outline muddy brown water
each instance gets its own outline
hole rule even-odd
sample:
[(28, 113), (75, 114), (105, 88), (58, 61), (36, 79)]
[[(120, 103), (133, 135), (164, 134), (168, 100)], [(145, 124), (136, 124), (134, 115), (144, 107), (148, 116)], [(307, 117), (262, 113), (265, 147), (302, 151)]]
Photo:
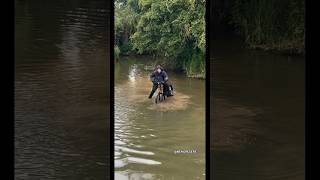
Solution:
[(107, 49), (108, 41), (108, 2), (95, 0), (89, 2), (77, 0), (69, 1), (44, 1), (36, 0), (32, 1), (16, 0), (15, 5), (15, 117), (15, 179), (106, 179), (110, 176), (107, 170), (109, 166), (108, 134), (109, 104), (109, 90), (107, 73), (109, 68), (107, 64), (109, 57)]
[[(155, 104), (154, 99), (147, 99), (153, 84), (149, 79), (150, 70), (145, 70), (145, 65), (149, 63), (148, 58), (140, 57), (126, 57), (119, 60), (115, 65), (115, 143), (115, 175), (116, 179), (199, 179), (205, 179), (205, 81), (203, 80), (186, 78), (183, 74), (178, 74), (168, 71), (169, 78), (172, 82), (175, 90), (175, 95), (166, 99), (165, 101)], [(190, 154), (176, 153), (180, 150), (184, 150), (197, 151)]]
[(293, 180), (303, 180), (305, 175), (304, 166), (305, 152), (304, 145), (305, 141), (304, 128), (305, 120), (304, 116), (305, 92), (305, 62), (304, 57), (297, 57), (247, 49), (240, 39), (233, 36), (220, 34), (222, 36), (217, 36), (212, 40), (211, 53), (211, 95), (210, 99), (212, 103), (211, 116), (211, 173), (215, 180), (227, 180), (231, 179), (244, 180), (284, 179)]

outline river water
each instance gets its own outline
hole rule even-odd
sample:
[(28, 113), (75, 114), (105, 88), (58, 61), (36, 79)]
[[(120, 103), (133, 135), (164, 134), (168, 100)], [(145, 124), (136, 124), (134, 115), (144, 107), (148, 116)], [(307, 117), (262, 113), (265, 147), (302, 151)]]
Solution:
[[(177, 180), (190, 179), (205, 179), (205, 80), (187, 78), (183, 75), (168, 71), (169, 78), (172, 82), (175, 90), (175, 95), (166, 99), (165, 101), (155, 104), (153, 99), (148, 99), (152, 84), (149, 79), (149, 76), (152, 71), (144, 69), (153, 61), (143, 57), (127, 57), (119, 60), (115, 65), (115, 154), (115, 179), (173, 179)], [(195, 153), (176, 153), (180, 150), (187, 152), (195, 150)]]
[(215, 180), (229, 180), (233, 179), (242, 180), (261, 180), (265, 179), (298, 180), (303, 180), (305, 175), (304, 166), (304, 156), (305, 152), (304, 147), (305, 139), (304, 132), (305, 78), (305, 64), (304, 57), (291, 57), (284, 55), (277, 55), (261, 51), (249, 50), (245, 48), (243, 43), (236, 37), (221, 34), (216, 36), (212, 40), (211, 73), (211, 100), (213, 103), (211, 118), (211, 154), (213, 155), (211, 160), (212, 166), (211, 172)]
[(108, 2), (98, 0), (88, 1), (22, 1), (17, 0), (15, 4), (15, 130), (15, 173), (16, 179), (107, 179), (109, 175), (107, 170), (109, 166), (108, 133), (109, 104), (108, 69), (107, 63), (109, 59), (108, 38), (107, 34), (109, 14), (107, 10)]

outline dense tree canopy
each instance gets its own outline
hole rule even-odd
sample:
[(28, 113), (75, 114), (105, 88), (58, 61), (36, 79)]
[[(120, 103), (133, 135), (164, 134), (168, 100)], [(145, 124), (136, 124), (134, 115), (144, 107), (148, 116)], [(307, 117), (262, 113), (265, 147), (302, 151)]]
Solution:
[(188, 75), (197, 74), (204, 74), (205, 60), (204, 56), (206, 39), (205, 34), (205, 0), (115, 0), (115, 43), (118, 53), (123, 54), (128, 54), (132, 53), (137, 54), (149, 54), (157, 56), (164, 56), (169, 61), (174, 62), (176, 68), (184, 69)]

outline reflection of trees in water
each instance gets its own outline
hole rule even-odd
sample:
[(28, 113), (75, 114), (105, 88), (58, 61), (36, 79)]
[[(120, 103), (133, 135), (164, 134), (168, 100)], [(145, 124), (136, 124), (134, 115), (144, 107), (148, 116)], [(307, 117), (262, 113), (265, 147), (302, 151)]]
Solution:
[(254, 144), (256, 140), (256, 136), (258, 135), (260, 129), (258, 125), (255, 121), (255, 118), (258, 110), (239, 105), (233, 104), (228, 101), (224, 99), (215, 98), (213, 108), (213, 119), (211, 115), (211, 150), (220, 151), (234, 151), (241, 150), (245, 146), (250, 144)]

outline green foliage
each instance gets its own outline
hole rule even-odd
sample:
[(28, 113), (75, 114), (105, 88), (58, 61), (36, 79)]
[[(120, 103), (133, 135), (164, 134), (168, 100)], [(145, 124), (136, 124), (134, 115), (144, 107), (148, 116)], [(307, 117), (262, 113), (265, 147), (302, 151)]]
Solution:
[(115, 59), (119, 59), (120, 55), (120, 48), (119, 47), (115, 45), (114, 50)]
[(304, 50), (304, 1), (302, 0), (234, 0), (232, 4), (231, 13), (231, 19), (230, 23), (245, 37), (245, 41), (252, 47), (258, 47), (266, 49), (291, 50), (300, 53)]
[(134, 0), (124, 1), (126, 0), (120, 0), (122, 1), (117, 0), (116, 2), (115, 0), (115, 45), (117, 45), (120, 49), (122, 54), (126, 54), (131, 52), (132, 50), (132, 45), (129, 38), (131, 34), (135, 31), (135, 27), (137, 22), (137, 16), (138, 16), (134, 10), (135, 9), (130, 8), (129, 4), (133, 6), (134, 6)]
[(196, 53), (192, 54), (191, 58), (186, 61), (184, 66), (186, 67), (183, 69), (186, 69), (187, 76), (192, 77), (200, 77), (204, 78), (205, 76), (205, 59), (203, 55), (204, 54), (197, 52), (199, 53)]
[(183, 50), (186, 46), (186, 43), (192, 43), (194, 50), (198, 48), (204, 52), (205, 48), (205, 20), (204, 16), (205, 12), (205, 1), (179, 0), (152, 0), (154, 1), (146, 0), (140, 0), (139, 4), (141, 11), (141, 15), (138, 22), (136, 32), (131, 37), (135, 49), (137, 49), (139, 53), (152, 53), (163, 54), (167, 57), (176, 58)]
[(123, 1), (116, 1), (116, 14), (115, 25), (116, 35), (115, 42), (119, 47), (122, 54), (128, 53), (147, 54), (166, 57), (167, 61), (171, 61), (174, 62), (175, 66), (186, 71), (191, 71), (187, 69), (192, 67), (193, 71), (200, 70), (200, 62), (204, 62), (205, 46), (206, 41), (205, 36), (205, 1), (201, 0), (131, 0)]

